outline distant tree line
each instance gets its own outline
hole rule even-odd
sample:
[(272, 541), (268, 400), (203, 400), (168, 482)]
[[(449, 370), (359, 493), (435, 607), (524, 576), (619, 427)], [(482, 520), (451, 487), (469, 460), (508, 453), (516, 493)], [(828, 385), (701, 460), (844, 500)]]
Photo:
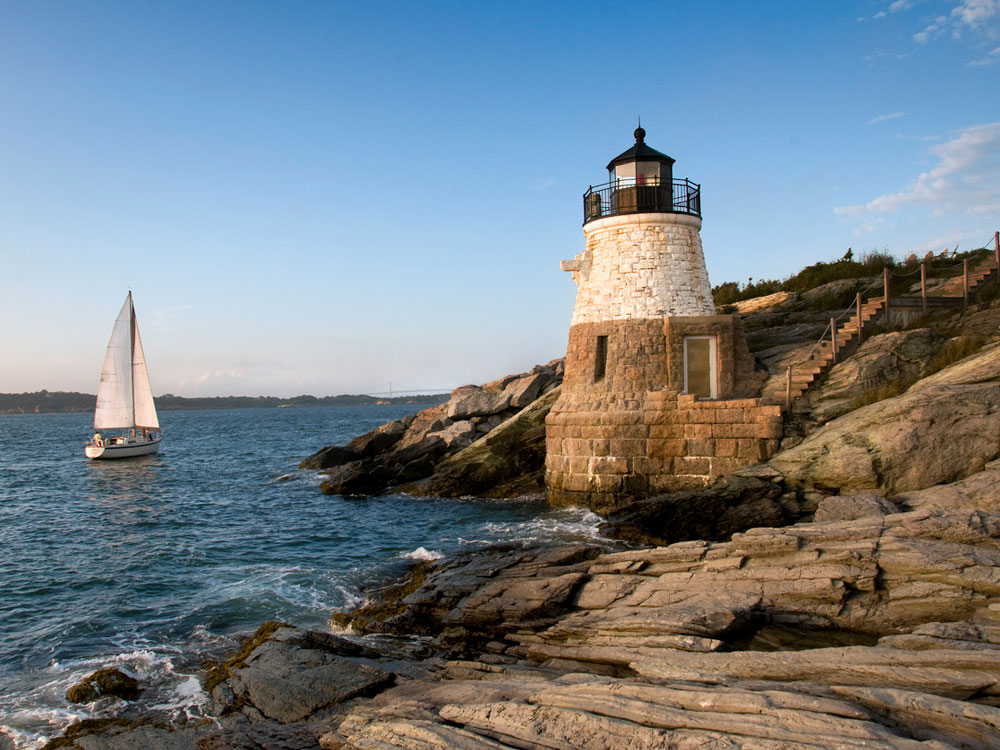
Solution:
[[(178, 410), (209, 410), (249, 408), (393, 404), (435, 404), (447, 401), (450, 394), (437, 394), (385, 397), (377, 397), (365, 395), (342, 395), (322, 397), (303, 395), (287, 399), (263, 396), (254, 397), (240, 396), (206, 397), (191, 398), (166, 394), (155, 398), (157, 409), (161, 411)], [(0, 394), (0, 413), (92, 413), (96, 404), (96, 396), (77, 392), (52, 392), (42, 390), (34, 393)]]

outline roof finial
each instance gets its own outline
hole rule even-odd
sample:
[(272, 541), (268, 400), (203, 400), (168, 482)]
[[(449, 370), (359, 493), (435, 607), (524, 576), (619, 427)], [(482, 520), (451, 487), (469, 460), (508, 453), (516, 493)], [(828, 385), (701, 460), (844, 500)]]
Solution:
[(641, 117), (637, 117), (638, 125), (637, 129), (634, 132), (634, 136), (636, 140), (637, 144), (643, 143), (646, 132), (641, 126)]

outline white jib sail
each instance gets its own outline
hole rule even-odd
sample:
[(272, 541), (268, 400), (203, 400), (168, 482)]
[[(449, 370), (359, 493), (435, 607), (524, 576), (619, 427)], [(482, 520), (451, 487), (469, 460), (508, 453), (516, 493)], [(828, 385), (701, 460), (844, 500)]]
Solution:
[(159, 425), (144, 357), (138, 326), (133, 309), (132, 313), (134, 337), (132, 368), (133, 394), (134, 404), (134, 423), (136, 427), (158, 429)]
[(133, 428), (132, 348), (131, 343), (132, 333), (131, 316), (132, 308), (130, 292), (116, 320), (108, 346), (98, 391), (94, 423), (95, 430)]

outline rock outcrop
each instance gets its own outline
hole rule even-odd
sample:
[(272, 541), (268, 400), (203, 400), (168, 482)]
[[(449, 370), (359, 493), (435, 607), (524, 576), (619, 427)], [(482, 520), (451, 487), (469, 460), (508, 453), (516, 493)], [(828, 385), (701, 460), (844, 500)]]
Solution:
[(931, 509), (944, 510), (959, 507), (972, 507), (988, 513), (1000, 513), (1000, 460), (995, 460), (986, 465), (984, 470), (953, 483), (899, 494), (894, 499), (906, 507), (915, 510)]
[[(598, 549), (508, 553), (441, 563), (405, 601), (454, 658), (445, 669), (446, 682), (403, 684), (352, 710), (321, 741), (325, 746), (348, 748), (542, 747), (925, 748), (990, 748), (1000, 740), (1000, 517), (969, 506), (897, 512), (897, 505), (876, 494), (824, 499), (816, 513), (830, 520), (776, 529), (754, 529), (723, 542), (690, 541), (659, 548), (601, 553)], [(946, 486), (921, 491), (955, 497)], [(455, 642), (473, 649), (463, 654)]]
[(259, 642), (243, 660), (227, 669), (227, 679), (214, 687), (212, 693), (216, 715), (223, 716), (238, 713), (251, 722), (272, 721), (285, 724), (314, 720), (328, 713), (331, 707), (357, 696), (374, 694), (392, 684), (394, 677), (392, 673), (357, 659), (359, 654), (379, 656), (369, 649), (325, 633), (303, 632), (293, 628), (281, 628)]
[(321, 486), (324, 493), (351, 496), (366, 496), (402, 487), (401, 491), (442, 496), (476, 494), (500, 498), (543, 491), (544, 459), (544, 418), (555, 399), (550, 395), (562, 380), (562, 360), (556, 360), (536, 367), (529, 372), (506, 377), (483, 386), (464, 386), (453, 391), (448, 402), (383, 425), (343, 446), (327, 446), (304, 460), (299, 468), (324, 471), (328, 476)]
[(812, 417), (820, 422), (827, 422), (856, 408), (857, 402), (873, 392), (911, 384), (926, 374), (935, 355), (943, 343), (943, 338), (927, 327), (905, 331), (895, 331), (874, 336), (864, 341), (855, 353), (846, 360), (833, 366), (821, 385), (811, 397)]
[(755, 466), (752, 471), (722, 477), (709, 487), (665, 494), (631, 503), (609, 513), (602, 527), (602, 532), (615, 538), (648, 545), (665, 544), (677, 541), (695, 539), (715, 541), (728, 539), (735, 533), (755, 527), (786, 525), (801, 516), (801, 508), (795, 501), (781, 496), (785, 493), (778, 481), (781, 477), (777, 472), (759, 471)]
[(433, 474), (426, 479), (399, 487), (399, 491), (417, 495), (452, 497), (467, 495), (502, 498), (544, 494), (545, 485), (545, 418), (558, 397), (561, 389), (557, 386), (528, 404), (525, 408), (497, 426), (480, 439), (436, 465)]
[(827, 494), (848, 494), (871, 489), (892, 495), (957, 481), (983, 469), (986, 463), (1000, 456), (1000, 350), (1000, 345), (995, 345), (918, 382), (901, 395), (862, 407), (820, 428), (795, 447), (778, 454), (767, 463), (783, 475), (786, 485)]
[(116, 668), (103, 668), (92, 673), (71, 687), (66, 694), (67, 700), (72, 703), (87, 703), (108, 696), (119, 698), (123, 700), (135, 700), (141, 693), (141, 689), (137, 680), (133, 677)]

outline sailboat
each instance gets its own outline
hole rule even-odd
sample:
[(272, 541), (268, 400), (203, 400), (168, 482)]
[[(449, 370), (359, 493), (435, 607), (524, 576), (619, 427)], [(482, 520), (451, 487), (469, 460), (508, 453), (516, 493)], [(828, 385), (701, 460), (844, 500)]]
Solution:
[[(106, 459), (125, 458), (157, 453), (162, 438), (145, 362), (131, 294), (129, 292), (115, 323), (108, 346), (98, 391), (94, 422), (95, 435), (85, 445), (85, 455), (92, 459)], [(105, 437), (101, 430), (110, 430), (114, 433)]]

